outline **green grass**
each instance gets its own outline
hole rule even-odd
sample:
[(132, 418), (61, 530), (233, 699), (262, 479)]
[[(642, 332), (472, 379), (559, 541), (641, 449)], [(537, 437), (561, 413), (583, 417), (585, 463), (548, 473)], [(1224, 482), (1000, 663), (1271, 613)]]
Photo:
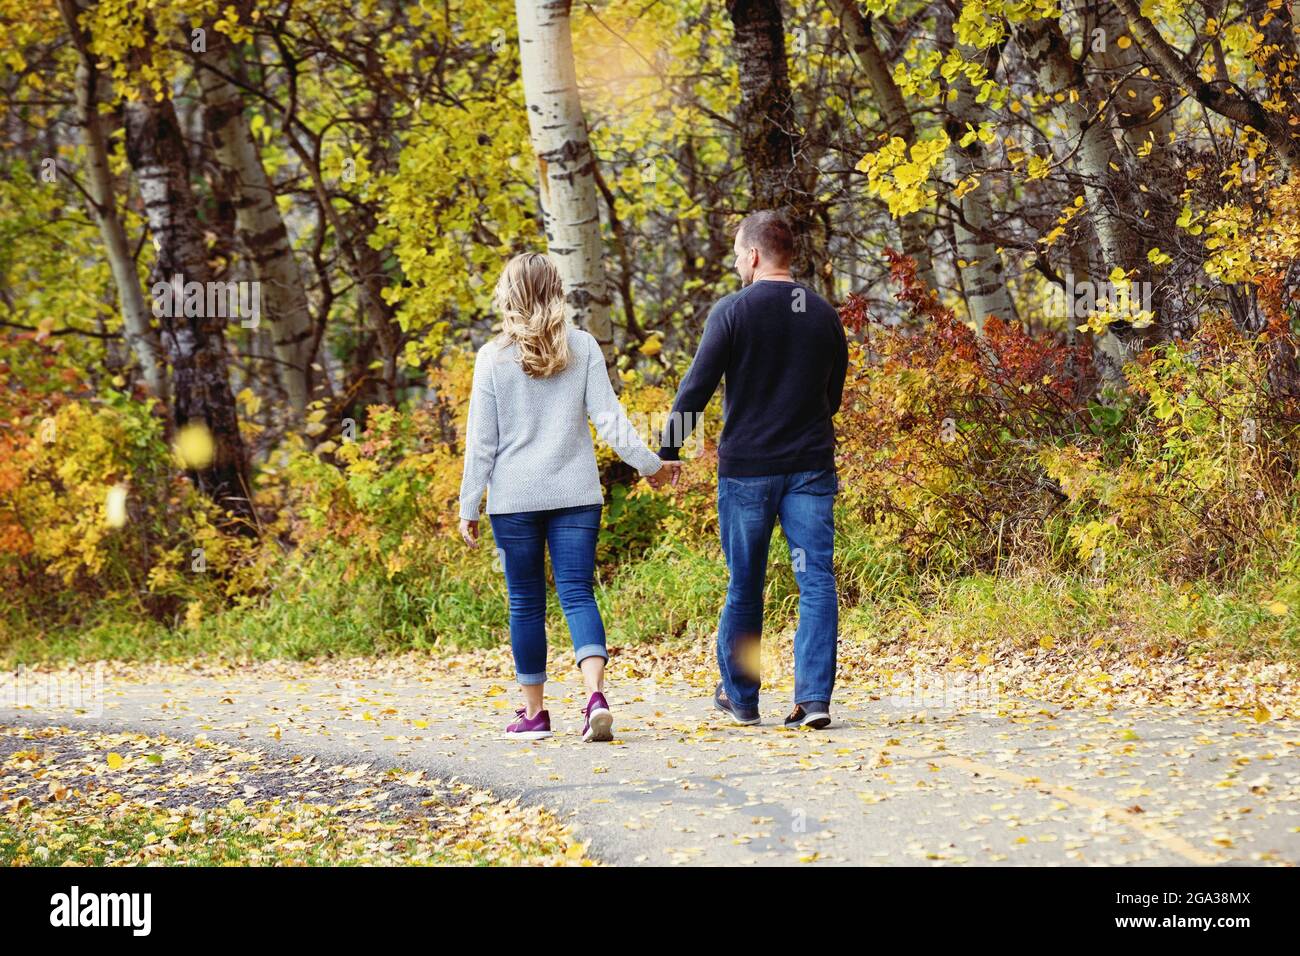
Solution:
[(89, 609), (84, 616), (45, 620), (20, 606), (8, 608), (0, 619), (0, 660), (10, 667), (20, 664), (62, 660), (167, 658), (173, 656), (167, 649), (182, 640), (164, 623), (142, 615), (137, 609), (120, 604), (103, 603)]
[(86, 614), (49, 621), (15, 608), (0, 618), (0, 656), (10, 664), (73, 659), (176, 660), (206, 654), (234, 657), (300, 659), (316, 657), (381, 655), (415, 648), (491, 646), (507, 631), (508, 617), (503, 577), (490, 569), (491, 553), (455, 567), (441, 566), (423, 571), (406, 570), (391, 578), (361, 573), (348, 580), (349, 561), (329, 553), (285, 565), (263, 595), (221, 608), (216, 600), (208, 601), (195, 621), (158, 622), (127, 603), (96, 605)]
[[(836, 557), (844, 635), (883, 641), (929, 640), (960, 648), (1002, 642), (1028, 647), (1050, 634), (1060, 645), (1100, 637), (1109, 644), (1236, 658), (1300, 659), (1300, 542), (1284, 560), (1261, 561), (1232, 581), (1169, 582), (1153, 572), (1154, 564), (1138, 556), (1113, 561), (1104, 578), (1024, 566), (1014, 572), (949, 576), (914, 574), (892, 543), (842, 519)], [(5, 616), (0, 655), (9, 664), (81, 659), (180, 659), (208, 654), (232, 657), (303, 659), (324, 656), (374, 656), (414, 649), (488, 647), (509, 641), (505, 584), (489, 537), (458, 563), (403, 570), (391, 578), (372, 572), (348, 580), (348, 556), (325, 554), (287, 565), (269, 592), (246, 605), (208, 611), (192, 626), (161, 624), (129, 606), (99, 606), (84, 618), (49, 624), (15, 609)], [(636, 560), (599, 570), (597, 596), (611, 644), (698, 639), (715, 631), (728, 576), (718, 543), (659, 542)], [(785, 544), (778, 530), (769, 559), (766, 627), (774, 631), (794, 624), (799, 594)], [(547, 632), (558, 651), (569, 646), (563, 613), (551, 589)]]
[[(597, 599), (611, 644), (628, 644), (642, 641), (678, 638), (690, 639), (713, 632), (725, 593), (727, 576), (720, 549), (694, 549), (672, 543), (665, 543), (652, 550), (640, 561), (624, 565), (599, 583)], [(551, 632), (562, 622), (562, 615), (552, 614), (547, 617)]]
[(1205, 581), (1176, 584), (1129, 574), (1096, 581), (1072, 575), (1025, 574), (1017, 576), (972, 575), (950, 581), (930, 582), (923, 597), (900, 596), (894, 601), (849, 606), (842, 620), (845, 634), (870, 636), (884, 642), (925, 640), (964, 650), (993, 644), (1029, 648), (1049, 636), (1057, 646), (1082, 646), (1100, 639), (1107, 647), (1232, 659), (1300, 660), (1300, 605), (1292, 601), (1287, 615), (1274, 614), (1260, 596), (1269, 589), (1244, 584), (1226, 585)]
[[(262, 852), (267, 840), (239, 827), (227, 827), (215, 834), (200, 834), (170, 822), (167, 813), (140, 811), (109, 820), (89, 819), (67, 821), (57, 836), (46, 840), (37, 839), (29, 832), (0, 821), (0, 866), (61, 866), (67, 864), (101, 866), (117, 861), (139, 858), (151, 848), (164, 845), (164, 840), (177, 848), (158, 859), (168, 864), (208, 866), (241, 865), (264, 861)], [(299, 862), (305, 865), (324, 865), (330, 861), (308, 851)]]

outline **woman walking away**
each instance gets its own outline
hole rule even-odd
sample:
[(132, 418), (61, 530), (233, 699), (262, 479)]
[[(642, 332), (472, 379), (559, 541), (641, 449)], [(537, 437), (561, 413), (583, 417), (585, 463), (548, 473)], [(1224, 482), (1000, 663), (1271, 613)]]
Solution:
[(505, 732), (514, 739), (537, 739), (551, 736), (550, 716), (543, 706), (547, 654), (545, 552), (549, 549), (556, 587), (588, 694), (582, 736), (584, 741), (611, 741), (613, 717), (603, 691), (607, 657), (605, 629), (594, 598), (595, 553), (603, 499), (588, 420), (593, 422), (600, 437), (656, 488), (677, 477), (679, 462), (663, 462), (638, 437), (613, 391), (599, 345), (591, 335), (566, 322), (561, 277), (548, 256), (530, 252), (510, 259), (495, 289), (494, 304), (502, 319), (502, 332), (477, 353), (468, 415), (464, 469), (460, 497), (460, 531), (468, 546), (477, 546), (480, 501), (486, 488), (493, 537), (503, 556), (509, 603), (511, 647), (525, 703)]

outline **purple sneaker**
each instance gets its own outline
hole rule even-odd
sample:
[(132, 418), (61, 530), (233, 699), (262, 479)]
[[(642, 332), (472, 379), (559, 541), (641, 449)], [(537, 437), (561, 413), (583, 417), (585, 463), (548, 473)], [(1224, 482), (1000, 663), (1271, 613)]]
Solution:
[(531, 718), (527, 717), (525, 708), (518, 708), (516, 712), (517, 719), (506, 728), (506, 738), (511, 739), (534, 740), (547, 738), (552, 735), (548, 711), (543, 709)]
[(612, 729), (612, 715), (607, 702), (603, 694), (597, 692), (592, 694), (584, 710), (585, 719), (582, 740), (586, 742), (606, 742), (613, 740)]

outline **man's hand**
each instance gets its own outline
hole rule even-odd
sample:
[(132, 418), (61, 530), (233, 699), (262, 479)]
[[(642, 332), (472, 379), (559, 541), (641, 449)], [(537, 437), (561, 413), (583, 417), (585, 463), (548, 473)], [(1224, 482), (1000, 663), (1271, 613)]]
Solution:
[(478, 527), (478, 520), (471, 521), (462, 518), (459, 523), (460, 534), (467, 545), (472, 548), (477, 547)]
[(645, 477), (649, 484), (657, 490), (670, 483), (674, 487), (678, 484), (682, 462), (678, 461), (663, 461), (659, 470), (653, 474)]

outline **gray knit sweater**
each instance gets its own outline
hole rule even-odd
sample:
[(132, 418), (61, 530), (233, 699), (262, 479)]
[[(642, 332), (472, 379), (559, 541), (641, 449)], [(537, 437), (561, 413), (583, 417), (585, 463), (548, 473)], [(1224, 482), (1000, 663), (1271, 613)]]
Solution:
[(460, 497), (460, 518), (477, 521), (484, 489), (488, 490), (488, 514), (545, 510), (602, 503), (603, 498), (588, 420), (592, 421), (602, 439), (643, 476), (656, 473), (662, 466), (660, 457), (648, 449), (629, 422), (609, 380), (598, 343), (588, 332), (571, 327), (568, 334), (570, 357), (566, 368), (546, 378), (531, 378), (519, 367), (517, 346), (492, 339), (477, 352), (466, 432), (466, 450)]

